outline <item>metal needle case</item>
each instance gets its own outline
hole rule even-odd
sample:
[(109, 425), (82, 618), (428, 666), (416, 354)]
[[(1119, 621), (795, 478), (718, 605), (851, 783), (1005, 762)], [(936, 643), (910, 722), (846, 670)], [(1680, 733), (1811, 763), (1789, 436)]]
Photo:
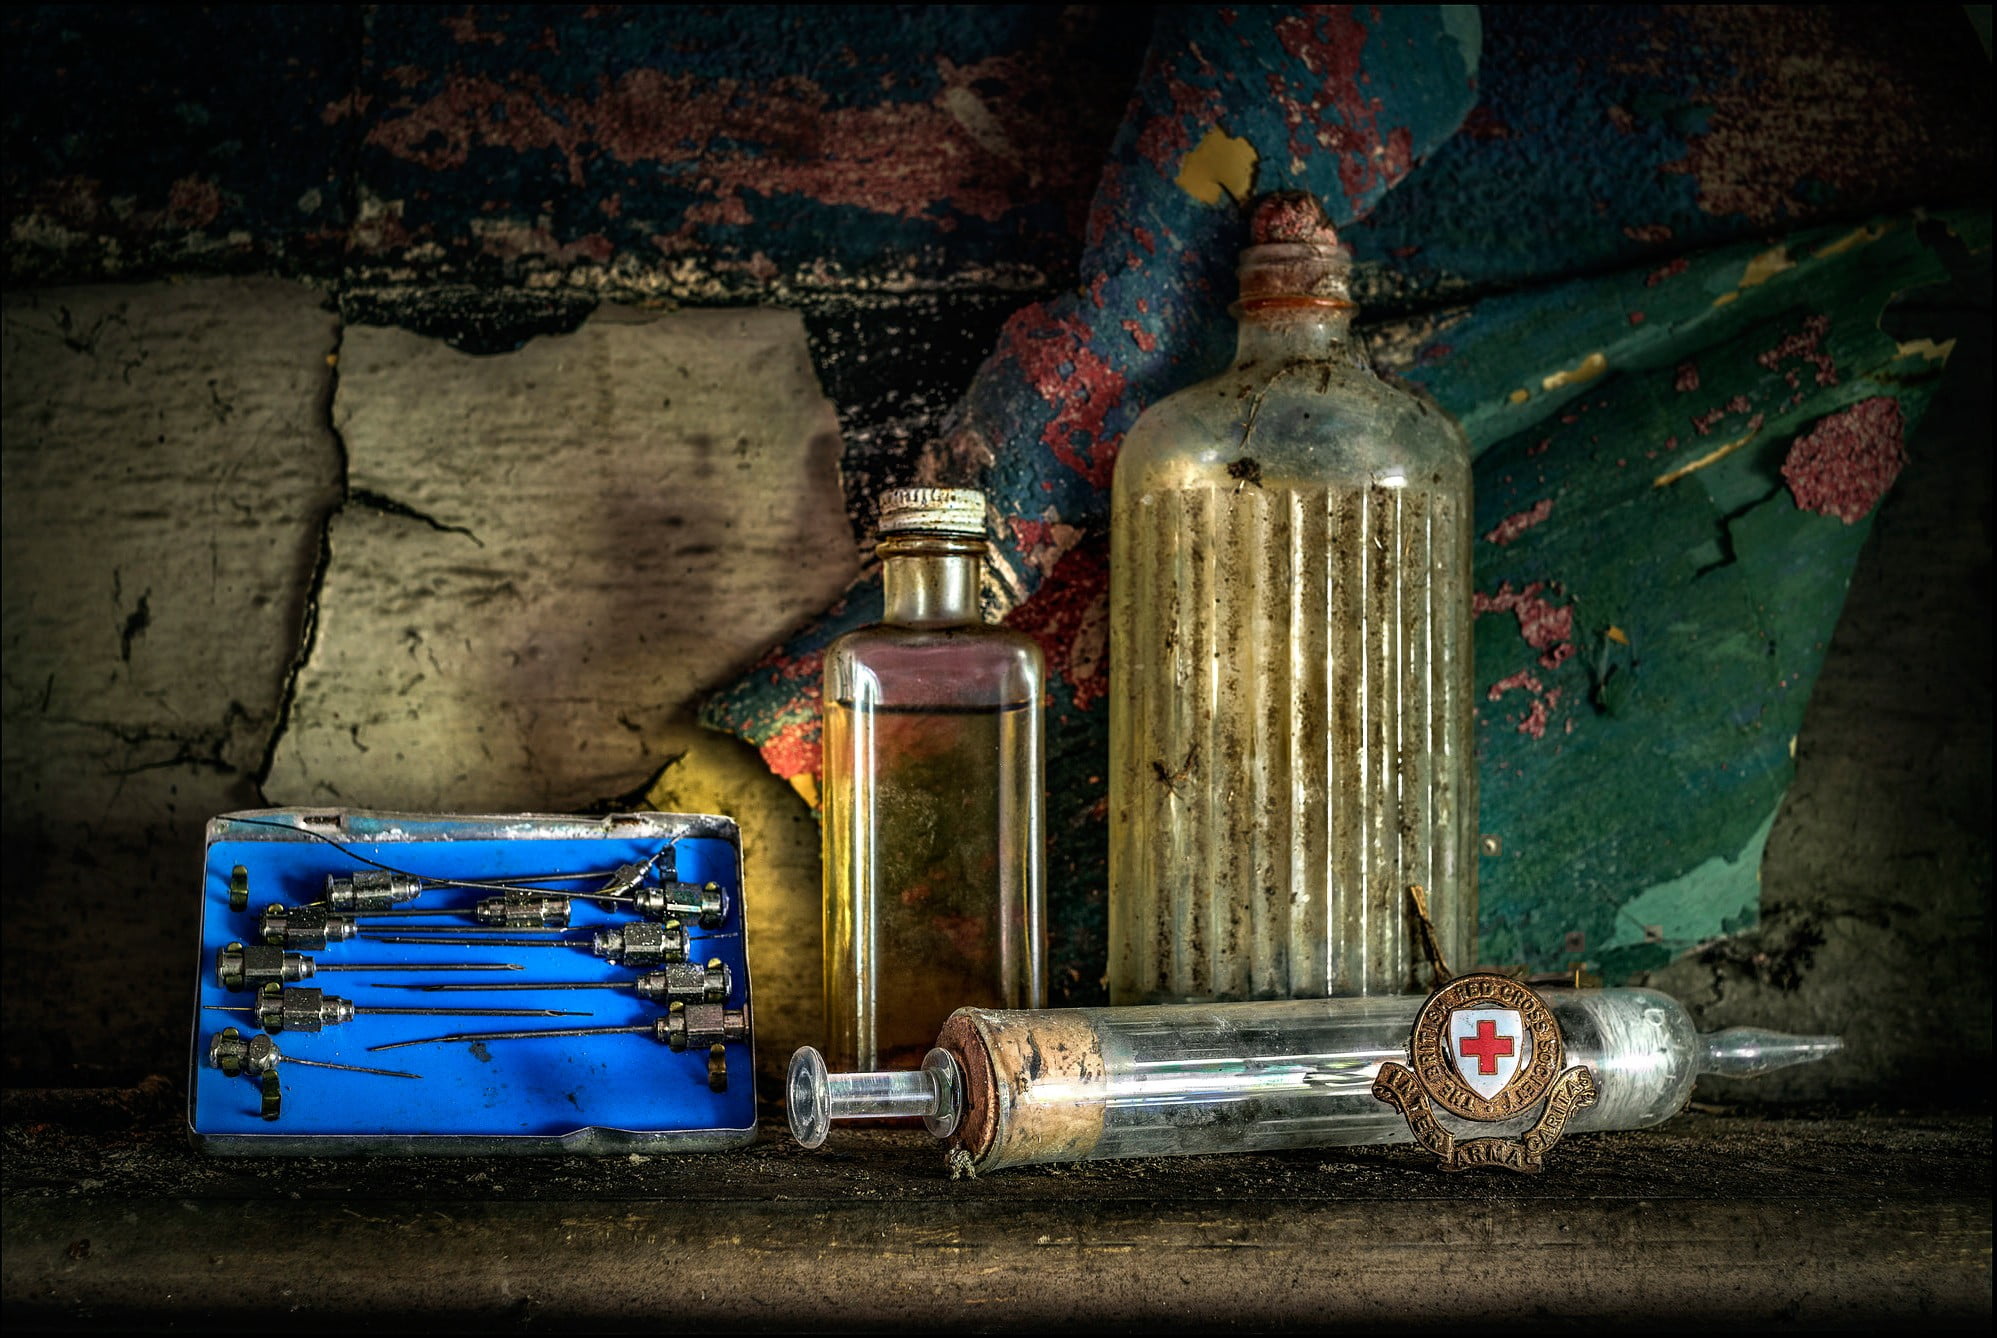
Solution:
[(1443, 953), (1453, 962), (1475, 961), (1475, 782), (1471, 727), (1470, 456), (1463, 434), (1431, 401), (1380, 380), (1350, 332), (1349, 259), (1309, 195), (1265, 196), (1240, 264), (1239, 353), (1228, 371), (1151, 406), (1121, 445), (1113, 483), (1110, 670), (1110, 996), (1118, 1004), (1396, 993), (1417, 987), (1406, 887), (1425, 886)]
[(1031, 638), (982, 621), (978, 597), (986, 531), (984, 495), (972, 490), (919, 488), (891, 491), (882, 497), (879, 552), (884, 562), (884, 620), (838, 639), (827, 650), (823, 684), (824, 997), (828, 1054), (841, 1067), (914, 1064), (929, 1047), (938, 1025), (959, 1005), (1044, 1006), (1042, 656)]

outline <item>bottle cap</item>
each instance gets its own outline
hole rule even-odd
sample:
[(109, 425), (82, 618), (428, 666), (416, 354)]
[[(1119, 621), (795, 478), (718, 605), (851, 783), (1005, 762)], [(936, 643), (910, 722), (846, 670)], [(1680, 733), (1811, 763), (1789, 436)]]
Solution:
[(1241, 252), (1237, 273), (1240, 284), (1238, 310), (1246, 311), (1266, 307), (1301, 307), (1350, 308), (1349, 288), (1350, 258), (1316, 196), (1300, 191), (1277, 191), (1259, 197), (1252, 206), (1249, 219), (1250, 245)]
[(1250, 226), (1251, 245), (1291, 243), (1309, 243), (1335, 247), (1340, 244), (1336, 231), (1324, 213), (1320, 202), (1312, 193), (1301, 191), (1276, 191), (1258, 197), (1251, 211)]
[(983, 493), (975, 489), (934, 488), (896, 488), (882, 494), (879, 503), (879, 532), (883, 537), (912, 533), (939, 534), (983, 539), (986, 535), (986, 501)]

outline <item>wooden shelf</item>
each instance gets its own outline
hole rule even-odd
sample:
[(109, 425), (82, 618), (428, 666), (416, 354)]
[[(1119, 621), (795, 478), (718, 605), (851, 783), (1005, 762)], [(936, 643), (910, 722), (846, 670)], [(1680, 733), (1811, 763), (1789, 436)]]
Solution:
[(1991, 1312), (1990, 1122), (1987, 1115), (1689, 1113), (1652, 1132), (1571, 1138), (1540, 1177), (1436, 1174), (1405, 1148), (1040, 1167), (951, 1182), (933, 1145), (917, 1130), (840, 1131), (819, 1154), (801, 1152), (775, 1126), (747, 1153), (598, 1159), (213, 1159), (185, 1146), (176, 1093), (161, 1081), (128, 1091), (14, 1091), (5, 1098), (5, 1316), (9, 1323), (86, 1328), (165, 1322), (317, 1329), (410, 1320), (437, 1331), (565, 1323), (638, 1328), (1133, 1330), (1175, 1325), (1248, 1328), (1517, 1326), (1840, 1327), (1916, 1318), (1926, 1327), (1984, 1327)]

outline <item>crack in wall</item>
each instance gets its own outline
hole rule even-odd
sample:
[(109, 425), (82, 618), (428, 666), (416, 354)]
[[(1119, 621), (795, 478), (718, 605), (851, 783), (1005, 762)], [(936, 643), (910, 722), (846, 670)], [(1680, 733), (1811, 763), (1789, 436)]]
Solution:
[(333, 411), (339, 383), (339, 363), (347, 324), (339, 314), (335, 296), (334, 338), (327, 359), (329, 372), (319, 408), (320, 419), (335, 451), (339, 496), (320, 519), (318, 542), (303, 604), (297, 647), (288, 665), (274, 715), (274, 722), (257, 765), (248, 778), (261, 804), (271, 805), (265, 789), (280, 745), (290, 725), (296, 701), (299, 680), (316, 647), (320, 620), (320, 604), (331, 563), (331, 529), (337, 517), (344, 511), (349, 495), (350, 460), (348, 448)]
[(447, 523), (419, 509), (370, 489), (360, 488), (348, 488), (345, 499), (339, 510), (344, 510), (346, 504), (359, 504), (386, 514), (417, 521), (438, 532), (456, 534), (469, 538), (478, 547), (484, 547), (483, 542), (467, 527)]
[(254, 724), (247, 709), (239, 702), (232, 700), (218, 725), (211, 729), (199, 729), (188, 732), (78, 717), (42, 714), (42, 723), (98, 732), (109, 736), (131, 750), (159, 744), (171, 745), (176, 751), (172, 757), (123, 767), (106, 767), (106, 775), (125, 776), (182, 764), (191, 765), (218, 772), (235, 773), (241, 769), (224, 755), (228, 749), (236, 724)]

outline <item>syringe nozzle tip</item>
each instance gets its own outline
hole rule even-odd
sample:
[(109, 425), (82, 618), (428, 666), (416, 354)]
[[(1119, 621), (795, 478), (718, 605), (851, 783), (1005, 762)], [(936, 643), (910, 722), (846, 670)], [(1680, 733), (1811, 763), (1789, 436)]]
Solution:
[(1728, 1077), (1755, 1077), (1784, 1068), (1827, 1058), (1844, 1048), (1842, 1038), (1835, 1035), (1800, 1035), (1738, 1026), (1702, 1036), (1706, 1051), (1699, 1072)]

